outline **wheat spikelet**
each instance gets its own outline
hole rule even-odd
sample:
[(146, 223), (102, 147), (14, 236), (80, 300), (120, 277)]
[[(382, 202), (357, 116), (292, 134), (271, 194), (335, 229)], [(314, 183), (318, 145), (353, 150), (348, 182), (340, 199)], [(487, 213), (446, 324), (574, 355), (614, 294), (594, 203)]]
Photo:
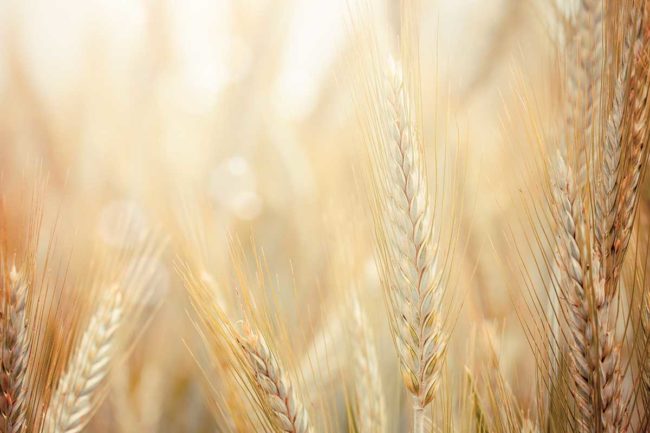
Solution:
[(92, 413), (93, 406), (92, 402), (108, 374), (110, 365), (114, 354), (115, 340), (116, 333), (123, 319), (123, 307), (122, 296), (116, 285), (112, 286), (101, 298), (97, 309), (90, 319), (88, 326), (81, 339), (53, 395), (45, 417), (43, 433), (77, 433), (85, 427)]
[(352, 304), (353, 341), (355, 345), (353, 352), (354, 363), (353, 370), (355, 381), (355, 404), (357, 429), (358, 433), (380, 433), (385, 432), (386, 427), (384, 393), (382, 389), (376, 352), (373, 342), (373, 335), (368, 325), (367, 318), (357, 298), (353, 297)]
[(9, 274), (8, 285), (2, 292), (3, 301), (2, 320), (2, 346), (0, 388), (0, 413), (2, 417), (0, 421), (0, 431), (10, 433), (22, 432), (26, 425), (26, 378), (27, 362), (29, 355), (27, 335), (26, 308), (26, 302), (28, 287), (24, 276), (13, 267)]
[(296, 396), (291, 383), (286, 376), (276, 357), (269, 348), (261, 334), (248, 329), (239, 341), (252, 370), (255, 382), (267, 407), (272, 411), (274, 426), (280, 431), (290, 433), (304, 433), (312, 431), (306, 411)]

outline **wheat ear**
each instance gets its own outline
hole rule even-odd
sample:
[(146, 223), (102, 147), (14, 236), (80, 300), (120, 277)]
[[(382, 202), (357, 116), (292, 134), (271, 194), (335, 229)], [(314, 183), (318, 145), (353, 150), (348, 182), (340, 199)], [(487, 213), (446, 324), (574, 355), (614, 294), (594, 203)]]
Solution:
[[(615, 232), (615, 225), (617, 208), (616, 201), (619, 194), (620, 184), (619, 174), (621, 166), (621, 156), (624, 144), (623, 139), (624, 125), (630, 117), (623, 118), (624, 114), (629, 115), (629, 110), (625, 106), (629, 104), (630, 80), (629, 76), (634, 55), (635, 47), (639, 42), (642, 21), (639, 17), (637, 8), (631, 7), (624, 15), (624, 20), (620, 22), (621, 31), (617, 34), (623, 37), (620, 63), (615, 84), (612, 104), (608, 117), (605, 132), (605, 140), (602, 158), (600, 178), (597, 179), (597, 192), (595, 200), (595, 232), (600, 254), (604, 259), (604, 263), (608, 263), (613, 241), (612, 237)], [(607, 275), (607, 279), (611, 281), (611, 269), (602, 266), (602, 271)]]
[(112, 286), (101, 298), (97, 309), (90, 319), (88, 326), (81, 339), (79, 344), (70, 361), (53, 394), (44, 419), (43, 433), (77, 433), (84, 428), (92, 414), (93, 400), (108, 376), (110, 364), (113, 359), (116, 333), (123, 319), (123, 300), (122, 295), (116, 286)]
[(569, 144), (579, 136), (583, 136), (585, 140), (578, 142), (577, 151), (578, 160), (576, 182), (581, 192), (587, 181), (587, 160), (589, 152), (588, 144), (595, 141), (595, 127), (599, 113), (599, 96), (601, 92), (601, 87), (603, 63), (603, 34), (602, 30), (603, 18), (603, 7), (602, 0), (580, 0), (577, 12), (574, 19), (568, 54), (575, 60), (568, 63), (567, 86), (568, 101), (567, 126)]
[(272, 420), (276, 428), (281, 432), (294, 433), (302, 433), (313, 432), (307, 414), (300, 401), (296, 396), (291, 383), (286, 376), (275, 355), (269, 348), (262, 335), (254, 331), (247, 329), (239, 341), (253, 373), (253, 377), (265, 405), (272, 413)]
[(367, 318), (357, 298), (353, 297), (351, 306), (353, 327), (353, 342), (354, 346), (353, 353), (354, 360), (353, 371), (355, 383), (355, 416), (358, 433), (384, 433), (386, 428), (385, 403), (376, 351), (373, 341), (373, 335), (368, 323)]
[[(635, 55), (635, 66), (630, 79), (630, 88), (628, 100), (629, 108), (629, 125), (627, 151), (625, 158), (624, 172), (621, 181), (620, 191), (617, 198), (616, 207), (615, 223), (613, 228), (610, 258), (611, 278), (612, 284), (616, 284), (619, 278), (625, 254), (630, 237), (638, 198), (638, 187), (645, 166), (647, 150), (649, 112), (648, 95), (649, 88), (648, 77), (649, 70), (648, 66), (647, 49)], [(615, 289), (608, 287), (608, 291)]]
[(600, 270), (600, 258), (595, 251), (591, 264), (591, 279), (590, 284), (593, 300), (587, 298), (585, 302), (593, 302), (593, 309), (595, 316), (590, 319), (591, 328), (587, 330), (589, 335), (594, 335), (589, 343), (591, 348), (591, 364), (594, 372), (592, 400), (600, 415), (593, 422), (600, 425), (604, 433), (614, 433), (621, 432), (624, 424), (624, 409), (622, 399), (622, 372), (620, 366), (620, 344), (615, 341), (614, 337), (615, 321), (610, 320), (610, 307), (613, 301), (613, 294), (607, 294), (604, 274)]
[[(614, 230), (616, 208), (615, 204), (619, 186), (618, 175), (622, 146), (622, 122), (626, 84), (626, 67), (619, 74), (616, 81), (614, 97), (611, 110), (608, 119), (604, 146), (601, 177), (597, 183), (599, 189), (595, 199), (595, 236), (600, 255), (607, 259), (611, 248), (612, 239), (610, 235)], [(607, 271), (603, 266), (602, 271)]]
[(567, 314), (571, 331), (572, 340), (570, 345), (572, 362), (572, 390), (580, 415), (578, 422), (580, 432), (590, 432), (589, 426), (594, 414), (592, 395), (591, 380), (593, 372), (589, 357), (591, 334), (591, 317), (584, 276), (585, 262), (580, 245), (582, 233), (584, 233), (584, 221), (583, 210), (580, 195), (575, 186), (573, 177), (570, 169), (558, 153), (555, 166), (554, 193), (559, 224), (561, 257), (564, 261), (562, 268), (569, 286), (563, 290), (569, 304)]
[(23, 275), (13, 267), (9, 275), (8, 289), (1, 291), (4, 298), (4, 307), (2, 313), (2, 346), (0, 388), (0, 404), (1, 426), (0, 431), (10, 433), (16, 433), (24, 431), (26, 424), (26, 380), (27, 360), (29, 356), (28, 348), (26, 310), (26, 300), (28, 287)]
[(622, 376), (620, 356), (620, 343), (614, 342), (615, 318), (611, 324), (610, 307), (617, 293), (621, 270), (632, 228), (638, 196), (638, 185), (645, 165), (648, 114), (647, 103), (648, 94), (647, 67), (646, 36), (643, 30), (648, 6), (632, 5), (625, 15), (626, 22), (622, 29), (623, 47), (621, 70), (617, 78), (612, 109), (607, 126), (602, 177), (597, 185), (602, 185), (595, 200), (596, 219), (595, 230), (598, 250), (594, 252), (594, 260), (592, 264), (593, 288), (596, 317), (594, 322), (597, 350), (595, 363), (598, 374), (595, 378), (597, 394), (594, 399), (600, 410), (600, 425), (605, 432), (621, 432), (629, 420), (625, 420), (625, 413), (622, 395)]
[(433, 399), (439, 382), (441, 366), (446, 346), (446, 337), (442, 329), (442, 321), (440, 317), (441, 279), (436, 266), (435, 248), (433, 242), (433, 215), (428, 193), (428, 186), (422, 151), (416, 131), (414, 109), (404, 85), (400, 66), (392, 65), (388, 79), (385, 126), (383, 146), (379, 151), (382, 166), (379, 170), (380, 182), (381, 229), (380, 240), (382, 269), (388, 292), (390, 322), (399, 358), (402, 375), (406, 386), (414, 398), (414, 431), (420, 433), (425, 430), (425, 409)]
[(605, 291), (605, 278), (600, 269), (600, 257), (597, 252), (593, 252), (589, 267), (580, 246), (584, 241), (584, 215), (579, 193), (576, 189), (570, 170), (560, 156), (556, 165), (555, 194), (559, 216), (563, 252), (562, 256), (566, 262), (564, 268), (570, 285), (567, 289), (568, 307), (568, 315), (572, 338), (570, 346), (573, 372), (572, 390), (580, 415), (578, 422), (579, 430), (583, 432), (592, 431), (598, 423), (602, 425), (605, 432), (615, 432), (620, 430), (623, 422), (622, 397), (622, 377), (620, 369), (619, 347), (615, 344), (612, 326), (609, 319), (609, 307), (613, 298)]

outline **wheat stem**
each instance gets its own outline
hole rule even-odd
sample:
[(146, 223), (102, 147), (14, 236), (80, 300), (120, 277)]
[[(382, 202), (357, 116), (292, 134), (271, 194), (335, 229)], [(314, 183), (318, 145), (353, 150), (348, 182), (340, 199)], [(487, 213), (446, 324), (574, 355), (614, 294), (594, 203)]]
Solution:
[(421, 406), (420, 402), (416, 399), (413, 404), (413, 433), (426, 433), (426, 416), (424, 407)]

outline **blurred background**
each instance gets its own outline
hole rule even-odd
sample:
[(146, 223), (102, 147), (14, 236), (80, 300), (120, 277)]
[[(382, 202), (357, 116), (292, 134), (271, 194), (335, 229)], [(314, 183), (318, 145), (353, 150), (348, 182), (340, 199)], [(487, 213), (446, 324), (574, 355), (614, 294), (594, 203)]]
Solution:
[[(278, 310), (287, 326), (296, 364), (318, 341), (349, 284), (345, 277), (353, 273), (364, 291), (364, 300), (375, 329), (387, 394), (399, 394), (401, 389), (374, 261), (371, 222), (359, 179), (365, 159), (353, 87), (354, 55), (358, 42), (352, 35), (348, 0), (19, 0), (1, 0), (0, 9), (0, 185), (9, 227), (20, 227), (30, 205), (20, 197), (25, 185), (44, 173), (46, 227), (57, 226), (57, 242), (69, 247), (72, 273), (84, 273), (87, 247), (98, 241), (115, 250), (135, 248), (142, 239), (133, 235), (125, 243), (120, 222), (125, 214), (140, 231), (157, 230), (167, 241), (166, 253), (157, 262), (156, 294), (161, 306), (128, 361), (113, 378), (108, 397), (87, 431), (160, 432), (229, 431), (218, 424), (204, 389), (206, 381), (185, 291), (176, 271), (179, 255), (186, 251), (205, 267), (205, 278), (226, 296), (232, 296), (230, 242), (240, 238), (244, 254), (264, 256), (267, 278), (273, 282)], [(523, 157), (535, 147), (526, 119), (549, 112), (552, 45), (541, 0), (434, 0), (421, 2), (421, 77), (426, 131), (461, 157), (467, 168), (462, 191), (462, 254), (456, 286), (464, 302), (451, 342), (451, 370), (472, 362), (467, 357), (467, 336), (486, 330), (499, 357), (502, 372), (525, 408), (534, 390), (530, 381), (515, 380), (533, 373), (533, 361), (508, 292), (514, 280), (507, 265), (514, 252), (503, 238), (517, 215), (515, 180)], [(329, 353), (333, 371), (341, 348), (336, 345)], [(330, 406), (345, 404), (335, 388), (332, 393)], [(535, 110), (522, 111), (523, 100), (534, 101)], [(388, 1), (389, 17), (397, 7)]]

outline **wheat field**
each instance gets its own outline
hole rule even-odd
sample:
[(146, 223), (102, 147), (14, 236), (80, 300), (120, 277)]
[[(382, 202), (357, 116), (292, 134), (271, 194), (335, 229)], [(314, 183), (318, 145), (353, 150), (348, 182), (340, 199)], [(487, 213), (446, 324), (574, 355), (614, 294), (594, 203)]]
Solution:
[(0, 432), (15, 433), (308, 433), (573, 433), (640, 433), (650, 431), (650, 182), (645, 176), (650, 140), (650, 4), (643, 0), (287, 0), (0, 0), (0, 365)]

